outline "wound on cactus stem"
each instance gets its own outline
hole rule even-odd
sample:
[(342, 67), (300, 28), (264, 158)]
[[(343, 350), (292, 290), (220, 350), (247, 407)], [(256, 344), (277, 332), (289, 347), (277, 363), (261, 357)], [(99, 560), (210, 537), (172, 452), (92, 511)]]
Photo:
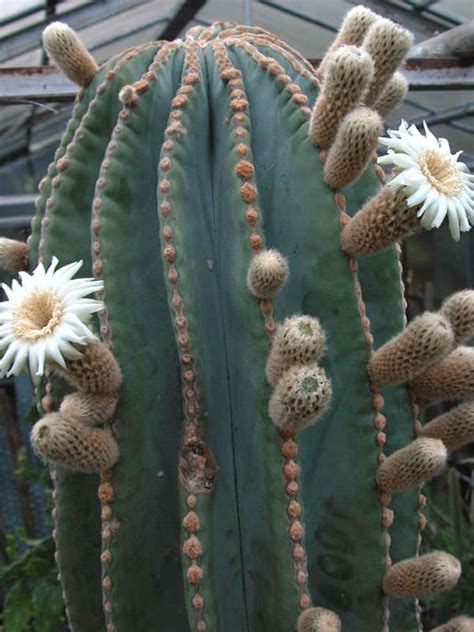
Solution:
[(474, 632), (474, 618), (469, 617), (465, 616), (460, 616), (452, 619), (446, 623), (433, 629), (432, 632)]
[(459, 561), (453, 556), (440, 550), (431, 553), (399, 562), (393, 565), (386, 574), (383, 581), (383, 588), (386, 594), (399, 598), (417, 598), (433, 594), (453, 588), (459, 580), (461, 573), (461, 566)]
[(262, 299), (271, 299), (285, 284), (288, 277), (288, 264), (286, 259), (276, 250), (271, 249), (262, 251), (253, 257), (250, 264), (247, 277), (247, 284), (250, 291), (255, 297)]
[(450, 323), (453, 329), (455, 336), (457, 342), (464, 342), (474, 336), (474, 290), (464, 290), (454, 294), (445, 301), (441, 307), (440, 312)]
[(318, 320), (314, 317), (297, 315), (287, 318), (278, 328), (275, 334), (271, 351), (267, 363), (266, 372), (269, 383), (274, 387), (283, 372), (294, 365), (303, 365), (312, 364), (321, 358), (325, 350), (326, 339), (325, 334)]
[(117, 462), (119, 455), (117, 444), (110, 431), (91, 427), (81, 422), (67, 419), (61, 413), (50, 413), (35, 424), (31, 433), (31, 442), (36, 452), (47, 461), (57, 464), (77, 472), (92, 473), (111, 468)]
[(52, 22), (43, 32), (43, 44), (48, 54), (56, 64), (68, 78), (79, 86), (87, 86), (99, 69), (95, 61), (86, 49), (81, 41), (75, 31), (65, 24), (60, 22)]
[(12, 273), (16, 273), (20, 271), (27, 270), (29, 265), (28, 248), (26, 243), (2, 237), (0, 237), (0, 267)]
[(426, 312), (416, 318), (398, 335), (384, 345), (374, 353), (369, 363), (369, 373), (374, 383), (379, 384), (397, 384), (407, 381), (448, 354), (454, 346), (454, 337), (452, 329), (448, 321), (442, 315)]
[(353, 256), (362, 256), (375, 254), (391, 246), (419, 228), (419, 220), (417, 216), (416, 208), (407, 206), (405, 196), (402, 190), (394, 191), (390, 188), (385, 186), (363, 206), (345, 226), (341, 235), (342, 250)]
[(324, 370), (316, 366), (294, 366), (284, 372), (277, 384), (269, 403), (269, 413), (272, 420), (280, 429), (286, 431), (297, 432), (314, 423), (328, 408), (332, 393), (330, 380), (326, 377)]
[(314, 144), (324, 149), (328, 148), (334, 140), (339, 123), (348, 112), (360, 104), (362, 97), (368, 86), (373, 74), (373, 62), (369, 55), (362, 50), (352, 46), (343, 46), (335, 51), (328, 60), (320, 95), (315, 104), (310, 121), (309, 130), (309, 136)]
[(378, 486), (384, 491), (390, 493), (398, 491), (403, 491), (421, 483), (438, 474), (445, 468), (447, 456), (446, 446), (438, 439), (420, 438), (390, 455), (378, 468), (376, 478)]
[(379, 113), (381, 117), (385, 117), (402, 102), (408, 92), (409, 86), (408, 82), (400, 72), (395, 72), (395, 73), (388, 83), (385, 88), (377, 99), (374, 104), (374, 109)]
[(449, 450), (455, 450), (474, 441), (474, 402), (467, 402), (452, 409), (448, 412), (434, 419), (419, 429), (418, 434), (419, 437), (428, 437), (440, 439)]
[(376, 112), (367, 108), (360, 107), (348, 113), (340, 123), (334, 142), (328, 153), (324, 169), (324, 180), (332, 188), (337, 190), (345, 187), (356, 181), (366, 167), (372, 152), (376, 149), (379, 137), (383, 130), (382, 121)]
[(310, 608), (302, 612), (298, 619), (297, 626), (297, 632), (341, 632), (341, 621), (338, 615), (333, 611), (323, 608), (317, 607), (315, 608)]
[(413, 396), (418, 406), (423, 407), (442, 401), (450, 401), (462, 399), (471, 396), (474, 391), (474, 347), (460, 346), (444, 358), (416, 376), (411, 385)]

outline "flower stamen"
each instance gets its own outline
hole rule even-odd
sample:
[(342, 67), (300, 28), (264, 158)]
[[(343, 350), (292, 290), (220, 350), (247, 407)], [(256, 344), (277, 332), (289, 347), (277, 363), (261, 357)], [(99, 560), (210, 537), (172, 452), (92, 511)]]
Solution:
[(37, 291), (26, 297), (12, 314), (13, 326), (13, 331), (18, 338), (31, 342), (40, 340), (54, 334), (56, 327), (60, 324), (64, 311), (64, 305), (57, 295), (52, 292), (46, 290), (44, 291)]
[(420, 169), (431, 185), (441, 193), (447, 195), (457, 195), (463, 191), (463, 180), (458, 170), (453, 167), (449, 158), (445, 158), (435, 151), (431, 150), (427, 150), (420, 155), (419, 160)]

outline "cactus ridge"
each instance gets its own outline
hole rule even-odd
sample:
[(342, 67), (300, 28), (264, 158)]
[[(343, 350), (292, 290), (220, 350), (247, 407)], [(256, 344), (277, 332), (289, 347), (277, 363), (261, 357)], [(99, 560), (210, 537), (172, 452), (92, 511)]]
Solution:
[[(58, 256), (64, 263), (84, 257), (84, 244), (92, 249), (85, 263), (106, 288), (98, 296), (107, 307), (99, 316), (100, 343), (115, 353), (123, 378), (114, 427), (121, 459), (98, 476), (77, 474), (59, 466), (55, 469), (56, 537), (70, 624), (77, 630), (153, 630), (158, 620), (163, 630), (287, 630), (312, 625), (322, 613), (336, 631), (342, 625), (355, 632), (395, 625), (407, 630), (419, 624), (418, 596), (455, 583), (455, 573), (430, 583), (426, 572), (445, 567), (446, 557), (419, 558), (424, 502), (416, 486), (442, 467), (447, 453), (438, 437), (413, 440), (418, 408), (410, 401), (405, 384), (409, 379), (418, 404), (416, 380), (446, 363), (471, 325), (470, 305), (424, 316), (405, 330), (403, 286), (396, 242), (408, 220), (382, 230), (371, 257), (358, 259), (360, 247), (341, 249), (352, 229), (355, 243), (372, 241), (371, 224), (352, 219), (368, 198), (375, 209), (383, 171), (369, 164), (382, 125), (376, 110), (390, 107), (384, 99), (411, 37), (361, 6), (351, 12), (317, 75), (301, 55), (263, 29), (222, 23), (192, 29), (184, 41), (153, 43), (130, 51), (98, 71), (78, 98), (72, 119), (41, 192), (30, 245), (31, 259)], [(342, 45), (363, 46), (356, 52), (376, 68), (367, 96), (362, 88), (335, 117), (328, 142), (320, 142), (309, 133), (324, 96), (327, 113), (336, 106), (330, 89), (331, 60), (345, 57)], [(66, 396), (58, 412), (91, 433), (116, 409), (115, 388), (95, 387), (72, 364), (64, 376), (82, 392)], [(279, 336), (288, 320), (299, 319), (319, 327), (318, 341), (280, 348)], [(398, 576), (419, 573), (410, 585), (409, 602), (401, 601)], [(264, 267), (263, 286), (255, 282), (255, 266), (271, 253), (272, 265)], [(59, 397), (66, 390), (61, 377), (45, 386)], [(316, 425), (298, 433), (324, 411)], [(288, 262), (292, 276), (284, 288)]]

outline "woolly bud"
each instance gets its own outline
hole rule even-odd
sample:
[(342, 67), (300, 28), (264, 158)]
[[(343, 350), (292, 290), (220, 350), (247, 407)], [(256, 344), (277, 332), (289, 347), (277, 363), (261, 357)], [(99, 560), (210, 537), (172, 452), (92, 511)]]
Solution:
[(464, 616), (460, 616), (450, 620), (450, 621), (445, 624), (437, 627), (431, 631), (433, 632), (474, 632), (474, 618)]
[(92, 393), (115, 393), (120, 387), (122, 380), (120, 369), (112, 353), (104, 343), (99, 342), (87, 344), (84, 348), (81, 347), (82, 357), (76, 360), (71, 360), (67, 361), (67, 369), (54, 368), (81, 391)]
[(461, 564), (455, 557), (445, 552), (437, 551), (431, 553), (399, 562), (390, 567), (383, 580), (383, 589), (385, 593), (393, 597), (404, 598), (415, 598), (440, 592), (454, 587), (458, 581), (461, 573)]
[(432, 437), (442, 440), (446, 447), (451, 450), (454, 450), (468, 444), (474, 440), (474, 402), (469, 402), (458, 406), (436, 418), (418, 430), (418, 436), (425, 437)]
[(446, 465), (447, 451), (442, 441), (430, 438), (421, 438), (415, 440), (407, 446), (391, 454), (378, 468), (376, 478), (378, 486), (384, 491), (390, 493), (397, 491), (403, 491), (421, 483), (431, 477), (440, 473)]
[(314, 423), (326, 410), (329, 404), (332, 393), (331, 384), (323, 370), (316, 366), (296, 366), (289, 369), (283, 374), (274, 391), (269, 404), (269, 413), (272, 420), (281, 430), (293, 432), (297, 432)]
[(43, 44), (48, 54), (54, 62), (70, 80), (79, 86), (87, 86), (99, 69), (95, 61), (86, 49), (81, 41), (75, 31), (65, 24), (60, 22), (52, 22), (43, 32)]
[(317, 318), (304, 315), (289, 317), (279, 326), (275, 334), (271, 351), (267, 363), (267, 379), (273, 387), (285, 371), (293, 365), (312, 364), (321, 358), (325, 350), (326, 336)]
[(97, 472), (111, 468), (117, 461), (119, 457), (118, 446), (110, 431), (91, 427), (78, 421), (70, 420), (60, 413), (51, 413), (36, 423), (31, 432), (31, 440), (33, 447), (45, 460), (65, 467), (74, 471), (88, 473)]
[(361, 46), (371, 55), (374, 62), (374, 76), (365, 99), (367, 105), (373, 105), (384, 90), (393, 74), (403, 62), (413, 43), (413, 35), (389, 19), (380, 18), (369, 28)]
[(119, 91), (119, 99), (122, 104), (127, 107), (132, 107), (136, 105), (139, 100), (139, 96), (134, 86), (132, 85), (126, 85)]
[(350, 110), (360, 104), (363, 95), (367, 89), (373, 75), (373, 63), (369, 55), (361, 49), (351, 46), (343, 46), (329, 56), (320, 95), (316, 102), (312, 114), (309, 127), (309, 135), (313, 143), (322, 148), (328, 148), (334, 140), (339, 123)]
[(377, 384), (398, 384), (407, 381), (424, 369), (439, 360), (450, 352), (454, 345), (454, 334), (447, 320), (438, 314), (426, 312), (416, 318), (398, 335), (393, 338), (374, 353), (369, 362), (369, 373), (373, 382)]
[(254, 256), (250, 264), (247, 277), (247, 283), (249, 291), (256, 297), (260, 299), (271, 299), (283, 286), (286, 282), (288, 275), (288, 262), (277, 250), (272, 249), (262, 251)]
[(361, 175), (368, 163), (370, 156), (377, 146), (379, 137), (383, 130), (382, 122), (379, 116), (375, 111), (360, 107), (347, 114), (340, 124), (333, 144), (329, 151), (325, 165), (324, 172), (325, 182), (334, 189), (340, 189), (351, 184)]
[(311, 608), (307, 609), (300, 614), (297, 624), (297, 632), (341, 632), (341, 621), (338, 615), (329, 609), (319, 608)]
[(408, 92), (409, 86), (408, 82), (400, 72), (396, 72), (386, 86), (374, 103), (374, 109), (379, 113), (381, 117), (385, 117), (402, 102)]
[(12, 273), (27, 270), (29, 266), (28, 248), (26, 243), (2, 237), (0, 240), (0, 267)]
[(463, 342), (474, 336), (474, 290), (465, 290), (456, 293), (447, 299), (439, 312), (450, 322), (455, 334), (456, 342)]
[(361, 5), (355, 7), (346, 14), (340, 29), (333, 43), (321, 63), (317, 71), (320, 76), (326, 71), (326, 63), (332, 53), (337, 49), (343, 45), (352, 45), (357, 46), (361, 44), (369, 27), (380, 17), (375, 13)]
[(69, 419), (73, 419), (91, 425), (100, 424), (108, 422), (112, 419), (115, 411), (118, 399), (117, 395), (113, 393), (100, 394), (75, 392), (65, 397), (60, 407), (60, 413)]
[(412, 393), (418, 405), (424, 407), (442, 401), (449, 401), (462, 399), (474, 395), (474, 348), (462, 346), (456, 349), (445, 358), (416, 377), (411, 384)]
[(353, 256), (359, 256), (375, 254), (387, 248), (415, 230), (420, 224), (417, 216), (416, 207), (409, 208), (406, 204), (406, 197), (402, 189), (395, 191), (391, 188), (385, 186), (362, 207), (342, 230), (341, 241), (343, 250)]

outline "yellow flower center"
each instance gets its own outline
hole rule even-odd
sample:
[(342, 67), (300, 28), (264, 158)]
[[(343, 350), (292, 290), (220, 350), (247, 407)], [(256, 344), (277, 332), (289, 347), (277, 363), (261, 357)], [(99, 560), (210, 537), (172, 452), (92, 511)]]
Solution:
[(458, 195), (463, 189), (463, 181), (460, 173), (451, 163), (450, 159), (443, 156), (438, 152), (434, 150), (427, 150), (421, 154), (419, 161), (420, 167), (422, 172), (432, 186), (443, 194), (453, 196)]
[(34, 292), (25, 298), (19, 306), (12, 314), (13, 328), (16, 337), (23, 339), (30, 342), (34, 342), (51, 335), (60, 322), (64, 312), (64, 305), (58, 296), (52, 292), (47, 290), (43, 290)]

